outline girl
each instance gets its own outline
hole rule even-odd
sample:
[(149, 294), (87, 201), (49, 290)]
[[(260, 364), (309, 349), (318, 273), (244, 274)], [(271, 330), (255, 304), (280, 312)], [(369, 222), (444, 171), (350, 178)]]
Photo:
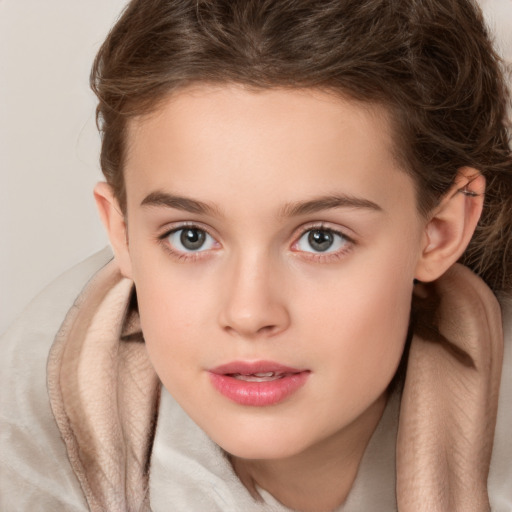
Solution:
[[(7, 508), (33, 510), (35, 500), (49, 510), (134, 510), (466, 511), (509, 510), (512, 506), (510, 449), (503, 434), (510, 428), (510, 366), (508, 348), (499, 395), (503, 356), (502, 312), (506, 338), (510, 338), (512, 164), (505, 122), (507, 96), (500, 68), (477, 9), (470, 1), (334, 1), (133, 0), (99, 51), (90, 80), (99, 100), (98, 120), (102, 135), (101, 163), (107, 182), (97, 185), (94, 195), (116, 256), (91, 279), (68, 313), (51, 347), (46, 374), (51, 411), (40, 398), (22, 414), (34, 420), (27, 432), (15, 419), (8, 424), (14, 454), (6, 469)], [(42, 471), (50, 476), (34, 490), (24, 475)], [(45, 345), (32, 368), (49, 352)]]

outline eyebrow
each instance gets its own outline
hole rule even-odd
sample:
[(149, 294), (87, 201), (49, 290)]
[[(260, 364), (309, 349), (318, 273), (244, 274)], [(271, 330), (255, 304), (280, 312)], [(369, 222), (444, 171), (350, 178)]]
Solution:
[(175, 195), (159, 191), (155, 191), (146, 196), (141, 203), (141, 206), (151, 206), (172, 208), (185, 211), (190, 213), (212, 215), (219, 215), (220, 211), (216, 206), (200, 201), (193, 199)]
[(323, 196), (306, 201), (295, 202), (286, 204), (281, 211), (281, 215), (285, 217), (290, 217), (308, 214), (315, 213), (325, 210), (340, 208), (348, 208), (365, 209), (378, 212), (384, 211), (379, 205), (369, 200), (348, 195), (340, 195), (336, 194), (332, 195)]
[[(348, 195), (339, 195), (337, 194), (318, 197), (310, 200), (293, 202), (285, 204), (280, 212), (280, 216), (285, 217), (291, 217), (315, 213), (325, 210), (340, 208), (348, 208), (365, 209), (378, 212), (383, 212), (382, 208), (377, 204), (369, 200)], [(141, 203), (141, 206), (145, 206), (166, 207), (185, 211), (190, 213), (217, 216), (221, 215), (220, 210), (217, 206), (197, 200), (160, 191), (155, 191), (146, 196)]]

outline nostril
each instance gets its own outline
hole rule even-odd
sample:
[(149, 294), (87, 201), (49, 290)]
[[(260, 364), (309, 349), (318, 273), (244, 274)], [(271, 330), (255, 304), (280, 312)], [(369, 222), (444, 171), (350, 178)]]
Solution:
[(232, 334), (237, 334), (250, 337), (261, 335), (271, 335), (280, 330), (277, 325), (266, 325), (262, 327), (252, 327), (249, 325), (244, 325), (238, 324), (236, 325), (226, 325), (224, 328), (225, 331)]
[(261, 327), (257, 332), (261, 334), (270, 334), (277, 330), (278, 329), (276, 325), (270, 325), (262, 327)]

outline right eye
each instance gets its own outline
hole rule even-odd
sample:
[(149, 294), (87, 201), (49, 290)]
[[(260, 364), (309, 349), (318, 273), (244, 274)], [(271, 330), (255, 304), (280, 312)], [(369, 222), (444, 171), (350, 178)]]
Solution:
[(322, 253), (330, 253), (339, 251), (344, 249), (350, 242), (342, 233), (326, 228), (315, 228), (305, 231), (296, 244), (297, 249), (305, 252)]
[(204, 230), (193, 226), (174, 229), (164, 237), (167, 241), (173, 250), (183, 253), (199, 252), (208, 250), (213, 248), (215, 244), (215, 239)]

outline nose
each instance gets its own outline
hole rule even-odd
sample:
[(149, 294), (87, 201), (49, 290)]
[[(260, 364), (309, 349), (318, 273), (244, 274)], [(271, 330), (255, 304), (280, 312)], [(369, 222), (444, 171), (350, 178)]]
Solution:
[(287, 329), (290, 322), (290, 316), (286, 301), (286, 288), (280, 276), (279, 268), (271, 264), (268, 257), (264, 255), (251, 255), (245, 258), (240, 258), (232, 264), (222, 293), (219, 321), (221, 327), (230, 333), (249, 338), (264, 336), (273, 336)]

